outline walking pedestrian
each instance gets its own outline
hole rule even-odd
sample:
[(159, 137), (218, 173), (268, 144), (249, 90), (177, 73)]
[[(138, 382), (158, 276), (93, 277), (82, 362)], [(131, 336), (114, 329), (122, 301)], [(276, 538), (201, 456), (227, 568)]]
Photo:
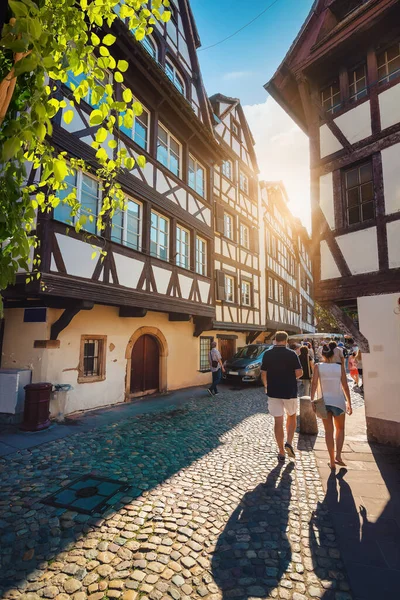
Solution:
[(220, 382), (222, 378), (222, 374), (225, 370), (222, 362), (222, 358), (220, 353), (217, 348), (217, 344), (214, 340), (211, 344), (211, 349), (209, 355), (209, 362), (210, 368), (212, 375), (212, 384), (208, 390), (209, 395), (213, 397), (219, 393), (217, 387)]
[(349, 367), (350, 375), (352, 378), (356, 386), (358, 387), (359, 383), (359, 378), (358, 365), (355, 352), (354, 352), (350, 355), (349, 360)]
[(299, 388), (299, 396), (310, 396), (310, 391), (312, 375), (312, 371), (314, 362), (310, 354), (307, 345), (301, 347), (299, 356), (301, 367), (303, 371), (302, 377), (298, 380)]
[[(304, 374), (296, 352), (287, 348), (288, 334), (283, 331), (278, 331), (275, 336), (276, 346), (264, 353), (261, 369), (261, 376), (268, 399), (268, 406), (270, 414), (274, 417), (274, 432), (279, 451), (278, 460), (282, 463), (285, 459), (285, 450), (289, 457), (295, 458), (295, 453), (292, 445), (296, 424), (297, 402), (297, 380)], [(287, 440), (284, 444), (284, 414), (285, 410), (287, 415), (286, 429), (287, 433)]]
[(360, 391), (363, 392), (363, 369), (362, 358), (362, 354), (359, 348), (357, 350), (356, 358), (359, 377), (361, 377), (361, 384), (359, 387)]
[[(332, 470), (336, 469), (336, 464), (342, 466), (346, 466), (342, 458), (342, 451), (344, 442), (345, 426), (345, 414), (352, 415), (351, 399), (344, 365), (336, 363), (336, 359), (334, 351), (336, 344), (332, 342), (328, 345), (324, 345), (322, 352), (323, 362), (315, 366), (314, 371), (311, 388), (311, 400), (314, 400), (317, 390), (319, 381), (327, 413), (327, 419), (322, 419), (325, 431), (325, 439), (330, 459), (329, 465)], [(314, 412), (317, 408), (312, 404)], [(335, 452), (335, 441), (336, 443), (336, 455)]]

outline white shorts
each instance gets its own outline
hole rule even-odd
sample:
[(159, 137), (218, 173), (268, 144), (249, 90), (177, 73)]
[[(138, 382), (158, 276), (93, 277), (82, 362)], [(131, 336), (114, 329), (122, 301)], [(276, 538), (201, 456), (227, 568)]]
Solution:
[(268, 397), (268, 409), (270, 414), (274, 417), (283, 417), (285, 409), (286, 413), (290, 416), (296, 414), (297, 410), (298, 402), (297, 398), (288, 399), (284, 399), (274, 398)]

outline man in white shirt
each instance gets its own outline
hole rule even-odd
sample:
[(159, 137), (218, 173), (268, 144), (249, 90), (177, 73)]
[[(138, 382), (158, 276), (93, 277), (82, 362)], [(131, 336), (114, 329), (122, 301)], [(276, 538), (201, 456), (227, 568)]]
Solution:
[(222, 358), (220, 353), (217, 348), (217, 344), (214, 340), (211, 344), (211, 349), (209, 355), (209, 362), (210, 368), (212, 375), (212, 384), (208, 390), (209, 396), (214, 396), (218, 394), (217, 385), (221, 380), (222, 374), (225, 370), (222, 362)]

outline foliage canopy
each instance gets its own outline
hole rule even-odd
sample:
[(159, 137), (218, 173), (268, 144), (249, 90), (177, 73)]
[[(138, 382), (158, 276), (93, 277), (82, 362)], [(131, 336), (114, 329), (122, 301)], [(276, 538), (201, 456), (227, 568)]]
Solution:
[[(118, 143), (118, 126), (132, 127), (134, 116), (141, 114), (142, 108), (127, 87), (121, 100), (115, 97), (112, 80), (122, 83), (129, 64), (125, 59), (115, 60), (112, 49), (116, 39), (112, 32), (113, 23), (118, 16), (127, 21), (129, 29), (138, 42), (151, 33), (156, 20), (167, 22), (170, 18), (169, 0), (24, 0), (8, 0), (8, 9), (0, 40), (0, 290), (14, 283), (18, 268), (31, 273), (27, 278), (40, 277), (40, 267), (38, 258), (29, 264), (30, 250), (38, 245), (35, 229), (37, 211), (49, 211), (60, 203), (59, 192), (68, 188), (65, 179), (78, 168), (91, 169), (81, 160), (68, 159), (65, 152), (56, 152), (51, 143), (54, 117), (60, 112), (65, 123), (70, 123), (74, 114), (73, 108), (90, 94), (95, 108), (90, 115), (90, 125), (98, 127), (93, 145), (99, 166), (95, 173), (101, 181), (103, 196), (99, 217), (81, 215), (75, 225), (77, 230), (84, 228), (86, 220), (97, 218), (97, 229), (101, 232), (104, 228), (104, 216), (124, 207), (125, 199), (116, 177), (122, 168), (132, 169), (135, 162)], [(62, 200), (71, 206), (73, 217), (79, 213), (79, 203), (74, 190)], [(71, 76), (78, 82), (77, 86), (69, 83), (70, 92), (66, 97), (60, 92)], [(27, 181), (27, 165), (32, 165), (37, 174), (34, 181)], [(141, 168), (145, 163), (144, 157), (139, 156), (136, 161)], [(106, 152), (107, 145), (113, 152)]]

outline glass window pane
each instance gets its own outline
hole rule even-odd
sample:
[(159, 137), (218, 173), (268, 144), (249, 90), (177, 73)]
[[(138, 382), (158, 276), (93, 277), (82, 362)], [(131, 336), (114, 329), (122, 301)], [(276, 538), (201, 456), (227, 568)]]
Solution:
[(147, 148), (147, 128), (145, 127), (144, 126), (142, 122), (140, 122), (138, 118), (135, 119), (134, 128), (134, 141), (142, 148), (146, 150)]
[(372, 181), (372, 164), (370, 163), (366, 163), (366, 164), (361, 166), (359, 170), (360, 172), (360, 183), (364, 183), (370, 181)]
[(353, 208), (349, 209), (348, 213), (349, 217), (349, 225), (355, 224), (360, 222), (360, 211), (358, 207)]
[(386, 54), (387, 52), (387, 60), (388, 62), (393, 60), (394, 59), (399, 56), (400, 52), (400, 48), (398, 43), (397, 43), (387, 49)]
[(116, 210), (112, 219), (111, 241), (112, 240), (119, 243), (123, 243), (123, 211), (119, 210)]
[(170, 161), (169, 168), (172, 173), (178, 176), (179, 174), (179, 161), (175, 154), (170, 153)]
[(60, 199), (60, 203), (58, 205), (54, 210), (54, 219), (55, 219), (68, 224), (72, 224), (73, 218), (71, 215), (71, 208), (69, 204), (63, 203), (63, 200), (75, 190), (76, 195), (76, 189), (77, 173), (67, 175), (64, 181), (67, 185), (66, 189), (57, 191), (57, 195)]
[(362, 215), (363, 221), (370, 219), (372, 219), (375, 217), (374, 210), (374, 206), (373, 202), (369, 202), (362, 205)]
[(361, 200), (364, 204), (364, 202), (369, 202), (373, 201), (374, 195), (374, 191), (372, 182), (362, 185), (361, 188)]
[(348, 191), (347, 195), (348, 203), (348, 207), (351, 208), (355, 206), (358, 206), (359, 202), (359, 188), (357, 187)]
[(168, 144), (168, 134), (164, 129), (163, 127), (159, 126), (158, 131), (158, 137), (165, 145), (166, 147)]
[(167, 147), (158, 140), (157, 147), (157, 160), (162, 164), (167, 167), (168, 167), (168, 154)]
[(354, 169), (352, 170), (347, 172), (346, 175), (346, 186), (348, 189), (357, 186), (359, 182), (359, 171), (358, 169)]

